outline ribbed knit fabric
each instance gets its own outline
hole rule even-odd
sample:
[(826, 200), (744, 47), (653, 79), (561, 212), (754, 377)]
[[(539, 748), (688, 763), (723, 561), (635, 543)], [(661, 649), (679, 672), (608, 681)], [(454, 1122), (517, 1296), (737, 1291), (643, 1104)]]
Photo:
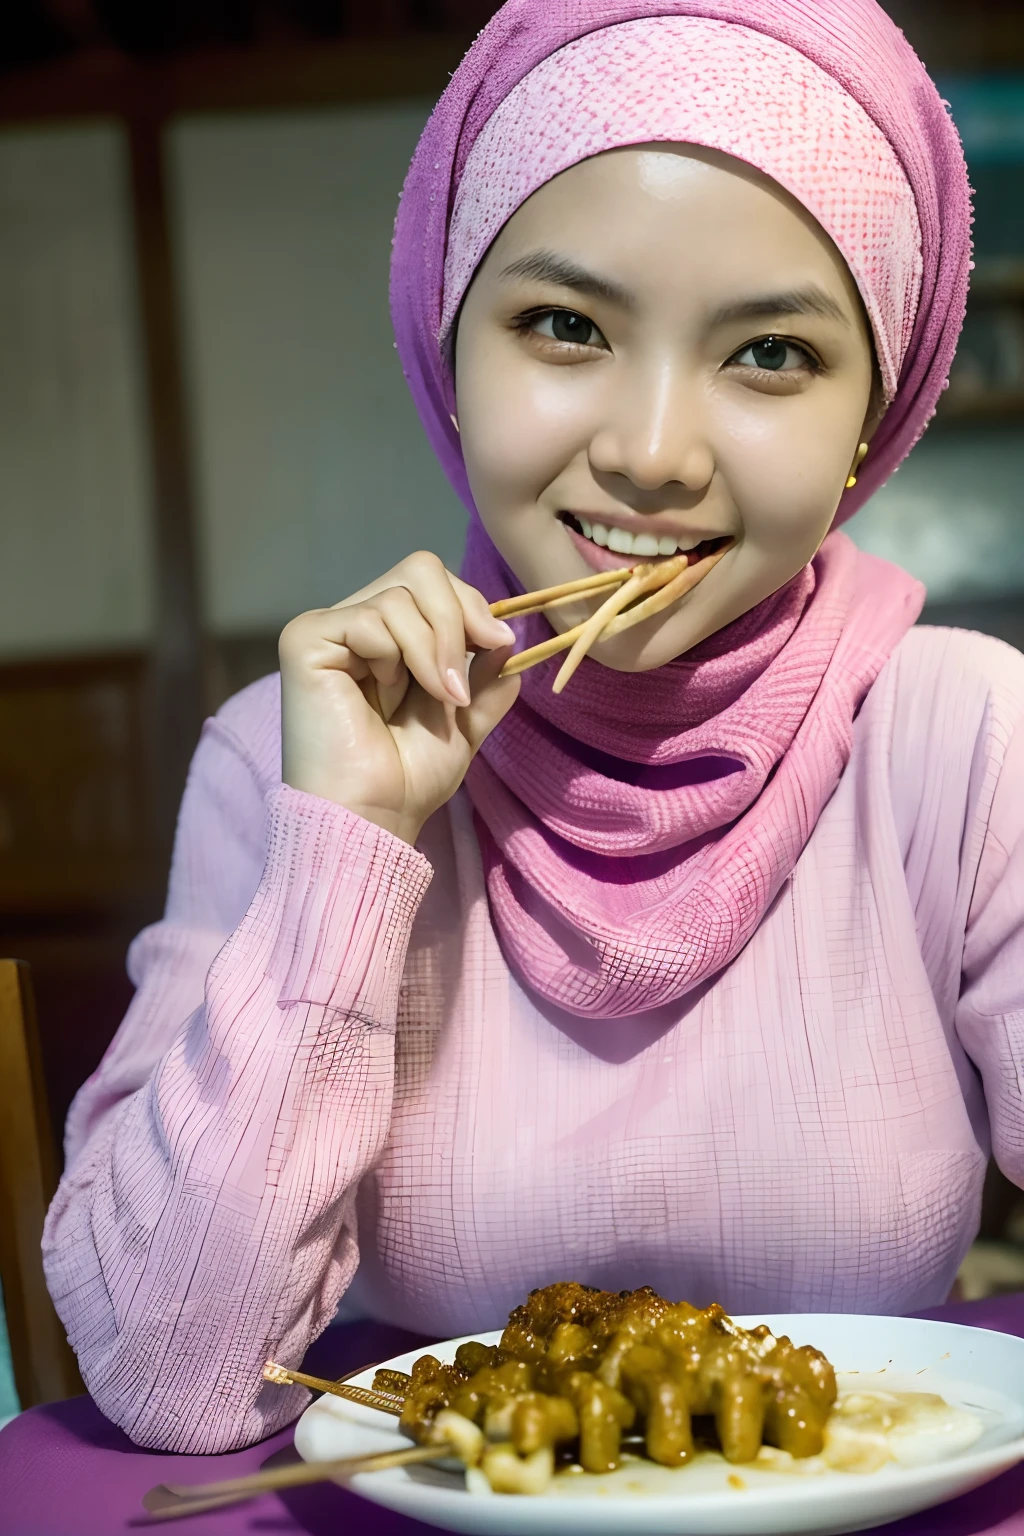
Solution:
[[(920, 613), (925, 590), (898, 568), (857, 551), (845, 534), (836, 531), (795, 581), (702, 645), (648, 674), (622, 674), (585, 659), (570, 689), (555, 697), (550, 684), (561, 657), (525, 673), (519, 700), (484, 743), (467, 776), (485, 863), (491, 909), (504, 951), (521, 981), (549, 1001), (586, 1018), (630, 1017), (681, 998), (731, 961), (748, 940), (788, 874), (848, 761), (855, 713), (890, 652)], [(490, 540), (473, 524), (464, 567), (490, 598), (504, 595), (514, 587)], [(543, 638), (547, 621), (541, 615), (516, 623), (521, 648)]]
[(632, 1020), (580, 1020), (528, 995), (508, 969), (490, 918), (480, 855), (464, 793), (427, 823), (418, 852), (335, 805), (280, 787), (277, 679), (253, 685), (206, 727), (183, 804), (166, 917), (135, 940), (129, 963), (138, 991), (117, 1037), (68, 1119), (67, 1169), (45, 1229), (46, 1274), (90, 1388), (103, 1410), (141, 1443), (176, 1450), (219, 1451), (263, 1437), (299, 1411), (306, 1394), (260, 1384), (266, 1357), (297, 1363), (360, 1267), (352, 1292), (372, 1314), (442, 1337), (495, 1326), (531, 1286), (566, 1277), (617, 1287), (651, 1282), (667, 1294), (741, 1310), (903, 1311), (941, 1301), (976, 1230), (989, 1131), (1006, 1174), (1024, 1182), (1024, 658), (996, 641), (957, 632), (913, 629), (880, 673), (855, 722), (850, 760), (793, 869), (747, 945), (724, 973), (683, 1000)]

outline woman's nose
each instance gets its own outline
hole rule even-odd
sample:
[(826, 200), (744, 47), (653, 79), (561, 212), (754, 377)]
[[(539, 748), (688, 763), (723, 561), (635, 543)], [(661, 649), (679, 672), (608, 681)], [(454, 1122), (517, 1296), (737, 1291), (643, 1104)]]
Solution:
[(642, 491), (654, 491), (674, 481), (693, 491), (704, 491), (714, 474), (715, 462), (705, 418), (705, 403), (697, 381), (688, 378), (679, 366), (668, 364), (648, 371), (645, 377), (623, 375), (618, 388), (604, 401), (603, 419), (591, 439), (589, 455), (594, 473), (624, 476)]

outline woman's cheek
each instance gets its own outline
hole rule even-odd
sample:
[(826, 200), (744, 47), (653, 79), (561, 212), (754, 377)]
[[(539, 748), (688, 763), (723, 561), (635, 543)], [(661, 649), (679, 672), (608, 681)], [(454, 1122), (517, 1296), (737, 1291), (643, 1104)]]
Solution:
[(573, 455), (576, 432), (572, 414), (556, 391), (538, 387), (513, 389), (503, 388), (500, 395), (475, 394), (472, 411), (460, 422), (463, 452), (475, 497), (498, 498), (503, 505), (521, 504), (524, 498), (535, 501), (565, 467)]
[(745, 542), (779, 565), (792, 564), (794, 572), (809, 560), (824, 538), (836, 512), (840, 491), (834, 453), (818, 457), (813, 449), (814, 435), (809, 430), (801, 443), (793, 442), (764, 455), (751, 456), (735, 464), (730, 475), (726, 467)]
[(824, 495), (808, 495), (807, 485), (794, 489), (787, 497), (759, 500), (756, 509), (743, 514), (743, 538), (749, 548), (757, 550), (775, 566), (796, 572), (813, 556), (827, 533), (835, 512), (834, 498)]

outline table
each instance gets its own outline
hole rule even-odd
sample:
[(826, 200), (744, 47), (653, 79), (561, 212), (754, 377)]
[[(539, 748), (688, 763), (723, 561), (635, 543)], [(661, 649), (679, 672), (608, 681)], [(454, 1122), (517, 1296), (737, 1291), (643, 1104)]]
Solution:
[[(141, 1495), (155, 1483), (203, 1481), (253, 1472), (292, 1446), (291, 1428), (246, 1450), (219, 1456), (195, 1457), (141, 1451), (101, 1415), (88, 1396), (30, 1409), (0, 1431), (0, 1536), (134, 1536), (150, 1526), (141, 1509)], [(435, 1528), (379, 1508), (334, 1485), (321, 1484), (276, 1494), (158, 1528), (188, 1536), (400, 1536), (421, 1536)], [(1024, 1464), (969, 1495), (883, 1528), (888, 1536), (1024, 1536)], [(360, 1322), (330, 1327), (311, 1348), (304, 1363), (311, 1373), (334, 1377), (431, 1341), (388, 1325)], [(1024, 1294), (937, 1308), (917, 1315), (985, 1327), (1024, 1337)]]

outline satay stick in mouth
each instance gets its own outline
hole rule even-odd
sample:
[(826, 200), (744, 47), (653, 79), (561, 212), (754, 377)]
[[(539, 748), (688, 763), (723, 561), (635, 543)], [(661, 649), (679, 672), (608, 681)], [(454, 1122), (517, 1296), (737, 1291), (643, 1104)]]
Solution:
[(731, 538), (692, 565), (685, 554), (656, 563), (626, 567), (490, 605), (495, 617), (516, 616), (543, 610), (614, 585), (618, 587), (589, 620), (511, 657), (502, 669), (501, 676), (516, 675), (566, 649), (571, 651), (553, 683), (553, 692), (561, 692), (592, 645), (599, 639), (619, 633), (665, 609), (695, 587), (734, 543)]
[[(593, 643), (604, 624), (630, 602), (641, 595), (640, 584), (650, 572), (657, 585), (670, 581), (687, 557), (679, 556), (656, 565), (642, 564), (600, 574), (606, 580), (586, 579), (572, 585), (577, 589), (570, 595), (573, 600), (613, 585), (617, 588), (590, 619), (551, 639), (511, 657), (502, 670), (501, 676), (515, 675), (574, 645), (586, 631), (592, 630), (597, 620), (596, 632), (590, 636), (588, 644)], [(570, 597), (561, 586), (522, 596), (523, 605), (513, 617), (559, 605)]]
[(621, 585), (638, 567), (626, 567), (598, 573), (593, 576), (575, 580), (533, 593), (528, 593), (494, 602), (489, 606), (493, 617), (503, 619), (513, 616), (520, 617), (574, 600), (581, 594)]

